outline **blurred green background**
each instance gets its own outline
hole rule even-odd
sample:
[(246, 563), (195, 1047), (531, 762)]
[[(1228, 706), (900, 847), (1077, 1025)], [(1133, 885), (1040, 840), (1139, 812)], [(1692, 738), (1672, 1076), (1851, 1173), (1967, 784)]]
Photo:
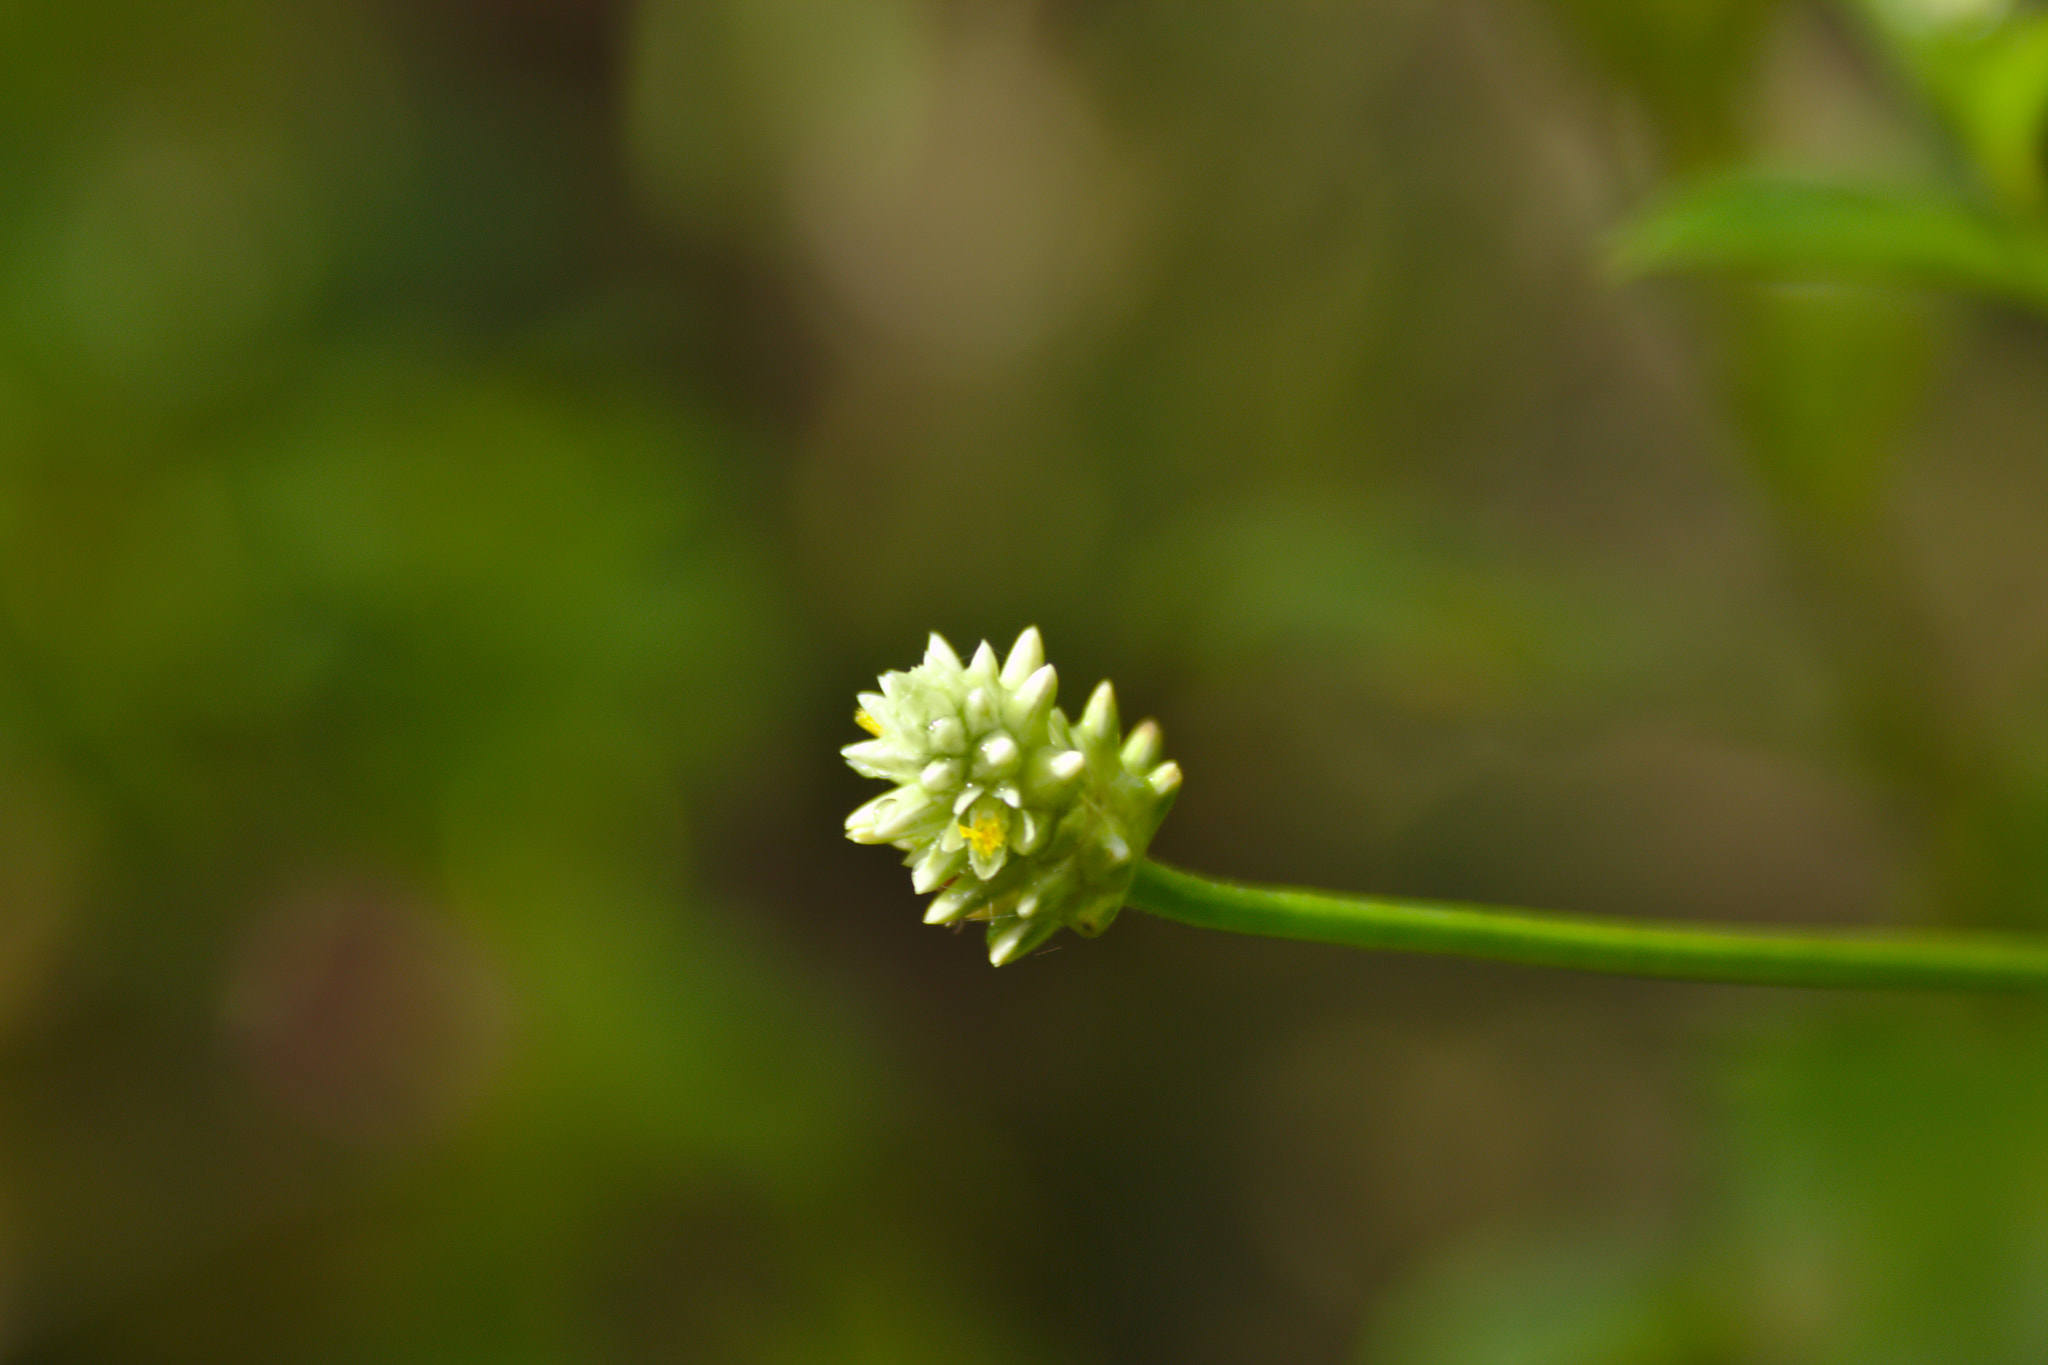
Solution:
[[(1131, 716), (1158, 715), (1189, 782), (1156, 852), (1207, 873), (1631, 915), (2048, 929), (2048, 272), (2039, 271), (2048, 44), (2039, 12), (1983, 0), (1439, 0), (1170, 4), (1147, 0), (0, 0), (0, 1351), (9, 1362), (1073, 1362), (1667, 1365), (2048, 1361), (2048, 1019), (2033, 1005), (1644, 984), (1210, 936), (1129, 914), (1107, 935), (992, 972), (976, 939), (929, 930), (895, 860), (842, 840), (853, 693), (941, 630), (962, 646), (1041, 625), (1072, 700), (1109, 675)], [(1797, 183), (1906, 187), (1816, 213)], [(1625, 280), (1610, 265), (1618, 230), (1634, 268), (1703, 267), (1713, 278)], [(1716, 176), (1789, 174), (1791, 205)]]

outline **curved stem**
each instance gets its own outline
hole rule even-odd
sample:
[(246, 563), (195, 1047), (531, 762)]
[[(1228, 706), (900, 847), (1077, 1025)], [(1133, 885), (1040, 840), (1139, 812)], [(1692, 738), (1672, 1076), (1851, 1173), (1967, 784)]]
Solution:
[(2048, 990), (2048, 941), (1947, 934), (1781, 933), (1549, 915), (1520, 910), (1333, 894), (1214, 881), (1148, 861), (1141, 863), (1126, 901), (1132, 907), (1186, 925), (1364, 948), (1452, 955), (1604, 973), (1776, 986), (2011, 991)]

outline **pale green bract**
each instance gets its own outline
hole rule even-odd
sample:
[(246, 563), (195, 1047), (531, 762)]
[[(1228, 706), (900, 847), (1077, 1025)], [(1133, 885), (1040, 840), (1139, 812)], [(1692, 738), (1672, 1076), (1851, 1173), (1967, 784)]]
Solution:
[(841, 750), (856, 772), (894, 783), (893, 789), (860, 807), (845, 821), (849, 839), (904, 848), (917, 893), (937, 892), (924, 918), (931, 924), (986, 920), (991, 962), (1001, 966), (1034, 950), (1064, 926), (1091, 937), (1107, 927), (1122, 906), (1139, 862), (1181, 784), (1179, 765), (1160, 761), (1161, 731), (1148, 720), (1123, 737), (1110, 683), (1100, 683), (1076, 723), (1055, 706), (1056, 677), (1035, 626), (1024, 631), (1002, 663), (985, 640), (965, 665), (942, 637), (933, 634), (921, 665), (880, 676), (880, 693), (860, 693), (856, 720), (875, 737)]

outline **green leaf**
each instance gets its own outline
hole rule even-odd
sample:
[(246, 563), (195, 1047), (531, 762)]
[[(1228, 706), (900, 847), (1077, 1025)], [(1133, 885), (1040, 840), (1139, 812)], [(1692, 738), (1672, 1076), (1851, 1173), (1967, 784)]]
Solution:
[(2004, 26), (1968, 71), (1947, 93), (1982, 176), (2011, 202), (2037, 208), (2048, 198), (2048, 183), (2044, 183), (2041, 140), (2048, 117), (2048, 14)]
[(2004, 0), (1857, 0), (1875, 42), (1960, 142), (1985, 185), (2008, 203), (2029, 211), (2048, 201), (2048, 167), (2042, 163), (2039, 141), (2048, 112), (2048, 13), (2030, 13)]
[(1748, 174), (1694, 185), (1657, 204), (1620, 231), (1612, 245), (1611, 264), (1626, 277), (1671, 270), (1726, 271), (1787, 280), (1872, 283), (1955, 291), (2004, 299), (2048, 312), (2048, 233), (2019, 223), (1995, 218), (1957, 202), (1907, 190), (1800, 182)]

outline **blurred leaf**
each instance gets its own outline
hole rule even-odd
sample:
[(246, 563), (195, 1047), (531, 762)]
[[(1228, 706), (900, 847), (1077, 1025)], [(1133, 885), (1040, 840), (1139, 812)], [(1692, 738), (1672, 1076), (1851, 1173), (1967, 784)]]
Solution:
[(2016, 13), (2004, 0), (1977, 0), (1961, 3), (1920, 0), (1863, 0), (1861, 7), (1884, 46), (1925, 99), (1949, 121), (1988, 187), (2010, 202), (2038, 207), (2048, 192), (2042, 149), (2044, 116), (2048, 116), (2048, 15)]
[(2048, 234), (2001, 220), (1926, 192), (1815, 183), (1745, 174), (1696, 184), (1653, 207), (1622, 230), (1613, 243), (1612, 260), (1617, 271), (1629, 277), (1666, 270), (1728, 271), (1796, 281), (1876, 283), (1958, 291), (2006, 299), (2048, 311)]
[(2044, 157), (2043, 138), (2048, 132), (2048, 16), (2038, 16), (2025, 23), (2008, 26), (1954, 86), (1953, 99), (1980, 171), (1994, 188), (2016, 202), (2039, 208), (2048, 195), (2048, 157)]

